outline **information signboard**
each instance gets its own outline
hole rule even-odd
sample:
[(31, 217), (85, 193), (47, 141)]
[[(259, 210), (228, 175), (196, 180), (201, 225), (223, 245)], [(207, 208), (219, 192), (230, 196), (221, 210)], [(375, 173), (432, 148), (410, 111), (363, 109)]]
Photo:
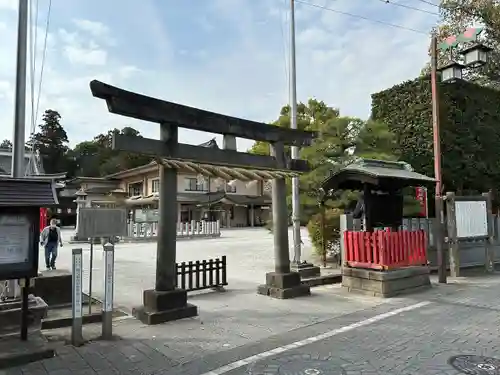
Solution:
[(0, 214), (0, 265), (24, 263), (29, 261), (29, 235), (31, 224), (26, 216), (21, 214)]
[(81, 208), (78, 213), (79, 217), (78, 236), (81, 238), (95, 238), (119, 236), (127, 236), (127, 209), (111, 208)]
[(482, 200), (478, 201), (455, 201), (456, 222), (457, 236), (459, 238), (486, 238), (488, 234), (487, 205), (486, 200)]
[(38, 245), (39, 237), (39, 208), (2, 208), (0, 211), (0, 280), (9, 280), (28, 277), (37, 277), (39, 247)]

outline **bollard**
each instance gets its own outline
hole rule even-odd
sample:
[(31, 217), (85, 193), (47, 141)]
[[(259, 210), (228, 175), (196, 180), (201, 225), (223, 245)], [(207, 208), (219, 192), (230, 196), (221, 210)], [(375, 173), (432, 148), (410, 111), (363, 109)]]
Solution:
[(71, 341), (73, 346), (79, 346), (83, 343), (82, 328), (83, 303), (82, 296), (83, 268), (82, 249), (78, 248), (79, 249), (72, 249), (72, 320)]
[(220, 232), (220, 222), (218, 219), (216, 222), (216, 234), (218, 235), (222, 234)]
[(103, 246), (104, 254), (104, 300), (102, 306), (102, 338), (108, 340), (112, 339), (112, 328), (113, 306), (114, 260), (114, 245), (108, 242)]

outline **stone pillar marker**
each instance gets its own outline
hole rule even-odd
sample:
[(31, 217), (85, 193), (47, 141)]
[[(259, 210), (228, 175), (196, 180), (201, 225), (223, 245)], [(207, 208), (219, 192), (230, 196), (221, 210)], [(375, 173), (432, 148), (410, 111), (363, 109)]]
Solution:
[[(156, 324), (171, 320), (197, 315), (197, 307), (187, 303), (187, 292), (176, 287), (176, 232), (178, 215), (177, 194), (177, 170), (163, 165), (162, 159), (176, 160), (176, 168), (189, 170), (194, 163), (200, 168), (220, 165), (226, 167), (224, 172), (205, 169), (205, 174), (214, 178), (237, 179), (241, 175), (234, 168), (244, 169), (248, 180), (260, 180), (275, 177), (274, 184), (276, 188), (274, 193), (273, 210), (277, 212), (275, 246), (276, 272), (268, 274), (266, 278), (271, 292), (266, 294), (275, 297), (286, 298), (309, 294), (309, 288), (300, 286), (300, 274), (290, 272), (290, 264), (288, 252), (287, 214), (285, 177), (293, 173), (307, 172), (310, 168), (306, 161), (297, 159), (291, 160), (287, 159), (284, 152), (284, 145), (294, 145), (300, 147), (310, 145), (316, 134), (308, 131), (281, 128), (266, 124), (197, 109), (131, 92), (95, 80), (89, 83), (93, 96), (106, 101), (109, 112), (125, 116), (160, 124), (161, 133), (160, 140), (119, 135), (113, 135), (113, 149), (152, 156), (159, 160), (160, 168), (159, 220), (158, 227), (157, 262), (155, 289), (143, 291), (143, 306), (134, 309), (133, 314), (146, 324)], [(178, 143), (178, 127), (224, 135), (224, 150)], [(236, 151), (236, 137), (272, 143), (275, 150), (275, 156), (255, 155)], [(217, 222), (204, 223), (207, 235), (217, 233), (219, 226)], [(185, 230), (188, 236), (194, 233), (195, 228)]]

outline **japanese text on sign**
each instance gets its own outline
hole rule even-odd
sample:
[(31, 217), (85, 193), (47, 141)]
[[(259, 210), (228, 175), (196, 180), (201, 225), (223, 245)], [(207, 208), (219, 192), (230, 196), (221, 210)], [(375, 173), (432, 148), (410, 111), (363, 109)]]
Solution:
[(30, 242), (30, 223), (27, 217), (23, 215), (2, 215), (0, 218), (0, 264), (9, 264), (24, 263), (28, 261), (29, 248)]
[(82, 317), (82, 253), (77, 253), (79, 254), (75, 254), (73, 259), (74, 261), (73, 275), (74, 285), (73, 284), (74, 317), (77, 318)]

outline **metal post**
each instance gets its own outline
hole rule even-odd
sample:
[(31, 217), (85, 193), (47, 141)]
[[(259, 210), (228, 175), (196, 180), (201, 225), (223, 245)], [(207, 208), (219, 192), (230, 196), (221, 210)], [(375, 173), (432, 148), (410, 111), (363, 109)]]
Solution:
[(29, 8), (27, 0), (19, 0), (18, 21), (17, 44), (16, 78), (15, 95), (15, 109), (14, 122), (13, 145), (12, 168), (12, 176), (16, 178), (24, 177), (25, 173), (24, 166), (25, 144), (25, 116), (26, 94), (26, 76), (27, 54), (28, 13)]
[(77, 249), (72, 249), (72, 322), (71, 339), (72, 345), (77, 346), (81, 345), (83, 343), (82, 328), (83, 304), (82, 295), (83, 271), (82, 248)]
[(113, 306), (113, 293), (114, 271), (114, 245), (109, 242), (103, 245), (104, 255), (104, 299), (102, 307), (102, 338), (108, 340), (112, 339), (112, 328)]
[[(290, 85), (291, 129), (297, 129), (297, 105), (296, 82), (296, 63), (295, 40), (295, 0), (290, 0), (290, 39)], [(301, 264), (301, 239), (300, 216), (299, 177), (292, 177), (292, 211), (293, 233), (294, 255), (294, 264)], [(299, 149), (295, 146), (291, 146), (291, 155), (292, 159), (298, 159)]]
[[(160, 177), (159, 218), (157, 248), (156, 280), (155, 287), (156, 291), (170, 291), (175, 289), (176, 279), (176, 246), (177, 204), (177, 170), (160, 164)], [(173, 153), (178, 146), (178, 126), (169, 124), (161, 124), (160, 138)], [(189, 226), (186, 235), (190, 235)]]
[(436, 183), (435, 194), (435, 209), (436, 223), (435, 228), (438, 269), (438, 275), (439, 283), (447, 283), (447, 273), (443, 242), (444, 219), (443, 204), (441, 195), (442, 186), (440, 137), (439, 120), (439, 97), (437, 79), (438, 49), (437, 33), (434, 29), (432, 36), (431, 45), (431, 81), (432, 103), (433, 134), (434, 164), (434, 171)]
[[(272, 209), (275, 265), (275, 273), (290, 273), (289, 243), (288, 238), (288, 213), (286, 201), (286, 182), (284, 178), (274, 178), (272, 181)], [(284, 161), (284, 147), (282, 143), (276, 143), (271, 145), (271, 150), (277, 160)]]

